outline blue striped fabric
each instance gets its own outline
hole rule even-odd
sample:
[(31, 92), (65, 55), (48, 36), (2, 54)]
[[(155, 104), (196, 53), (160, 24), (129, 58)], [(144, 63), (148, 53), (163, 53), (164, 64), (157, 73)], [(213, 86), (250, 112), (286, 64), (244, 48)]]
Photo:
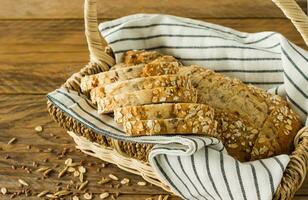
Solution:
[[(163, 53), (173, 55), (182, 61), (185, 65), (198, 64), (232, 77), (236, 77), (247, 83), (253, 84), (286, 98), (295, 111), (299, 113), (303, 122), (307, 124), (308, 103), (307, 99), (308, 93), (308, 53), (304, 50), (291, 43), (278, 33), (269, 32), (253, 33), (247, 33), (239, 32), (229, 28), (194, 20), (164, 15), (149, 15), (139, 14), (100, 24), (99, 28), (113, 50), (118, 62), (124, 52), (131, 49), (157, 50)], [(271, 200), (289, 161), (289, 156), (283, 155), (257, 161), (242, 163), (229, 156), (221, 142), (214, 138), (191, 136), (152, 136), (134, 137), (126, 136), (121, 126), (115, 123), (109, 115), (98, 115), (96, 110), (86, 98), (73, 91), (61, 88), (49, 93), (47, 97), (52, 103), (66, 113), (97, 133), (121, 140), (143, 143), (155, 144), (149, 156), (150, 163), (161, 180), (170, 186), (173, 191), (184, 199), (227, 200)]]

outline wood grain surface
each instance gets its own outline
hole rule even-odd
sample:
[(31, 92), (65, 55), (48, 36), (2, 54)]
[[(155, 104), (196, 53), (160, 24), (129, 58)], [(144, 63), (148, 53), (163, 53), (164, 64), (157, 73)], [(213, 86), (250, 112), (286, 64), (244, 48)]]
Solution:
[[(88, 62), (88, 53), (84, 33), (83, 20), (7, 20), (5, 21), (0, 21), (0, 53), (1, 60), (0, 71), (0, 93), (11, 94), (17, 93), (38, 94), (46, 93), (58, 87), (73, 73), (77, 71)], [(285, 19), (271, 19), (271, 23), (266, 19), (207, 19), (207, 21), (225, 26), (231, 27), (241, 31), (251, 32), (264, 31), (273, 31), (280, 32), (297, 45), (304, 47), (304, 42), (290, 22)]]
[[(230, 0), (216, 1), (210, 0), (206, 1), (194, 0), (144, 0), (140, 1), (132, 0), (97, 0), (98, 10), (99, 17), (109, 19), (116, 18), (127, 15), (137, 13), (158, 13), (169, 14), (194, 18), (284, 18), (284, 17), (280, 9), (276, 7), (274, 3), (270, 0), (254, 0), (253, 3), (248, 0)], [(5, 19), (64, 19), (62, 18), (70, 19), (83, 18), (83, 0), (17, 0), (11, 1), (13, 0), (0, 0), (0, 8), (4, 8), (0, 13), (0, 18)], [(296, 0), (305, 11), (306, 7), (306, 0)]]
[[(157, 200), (160, 194), (165, 195), (166, 191), (154, 186), (137, 186), (137, 181), (143, 181), (141, 177), (126, 172), (111, 164), (102, 167), (103, 162), (98, 159), (87, 156), (75, 148), (72, 140), (65, 131), (61, 128), (49, 117), (46, 107), (46, 94), (58, 87), (73, 73), (77, 71), (88, 62), (88, 52), (84, 36), (83, 13), (83, 0), (0, 0), (0, 63), (0, 188), (5, 187), (8, 191), (7, 195), (0, 194), (0, 199), (9, 199), (15, 193), (29, 189), (32, 195), (26, 197), (24, 193), (13, 198), (30, 200), (38, 199), (35, 195), (46, 189), (52, 192), (78, 183), (78, 179), (69, 174), (61, 178), (56, 177), (68, 157), (88, 168), (85, 179), (90, 181), (86, 191), (93, 194), (95, 199), (99, 199), (99, 194), (106, 191), (113, 195), (120, 194), (116, 199), (133, 200), (152, 198)], [(285, 19), (280, 10), (269, 0), (258, 0), (252, 1), (238, 0), (210, 1), (186, 0), (143, 0), (139, 1), (127, 0), (98, 0), (100, 21), (108, 20), (137, 12), (150, 13), (163, 13), (195, 18), (248, 32), (271, 31), (279, 32), (296, 44), (307, 49), (302, 39), (289, 21)], [(106, 177), (111, 173), (121, 178), (130, 178), (130, 185), (117, 188), (117, 182), (113, 180), (112, 184), (98, 185), (97, 183), (102, 176)], [(302, 187), (297, 193), (294, 200), (308, 200), (308, 183), (307, 178)], [(47, 178), (34, 170), (44, 166), (51, 167), (53, 171)], [(22, 179), (29, 183), (30, 187), (21, 187), (17, 179)], [(43, 127), (43, 132), (39, 133), (33, 129), (39, 125)], [(83, 192), (73, 189), (74, 193), (81, 197)], [(300, 5), (305, 8), (306, 4), (304, 0), (299, 0)], [(13, 138), (17, 138), (13, 144), (6, 144)], [(68, 149), (66, 155), (61, 155), (65, 148)], [(175, 196), (168, 199), (180, 199)], [(39, 166), (33, 166), (33, 162)]]

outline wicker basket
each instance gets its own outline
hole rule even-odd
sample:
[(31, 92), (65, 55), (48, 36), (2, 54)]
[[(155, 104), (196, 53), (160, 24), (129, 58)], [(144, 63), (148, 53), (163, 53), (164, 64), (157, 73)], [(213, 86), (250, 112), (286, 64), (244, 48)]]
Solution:
[[(69, 135), (73, 138), (77, 145), (77, 148), (85, 153), (111, 163), (115, 164), (120, 168), (131, 173), (137, 174), (141, 176), (147, 181), (164, 189), (172, 193), (169, 187), (159, 179), (147, 161), (147, 156), (152, 147), (151, 145), (146, 145), (120, 141), (97, 134), (84, 126), (72, 118), (66, 115), (59, 109), (55, 107), (52, 103), (47, 101), (48, 110), (53, 119), (68, 131)], [(80, 77), (93, 74), (108, 70), (115, 62), (112, 52), (107, 43), (101, 36), (98, 30), (96, 4), (96, 0), (85, 0), (84, 12), (85, 24), (85, 32), (88, 44), (90, 55), (90, 60), (89, 64), (76, 73), (71, 76), (62, 87), (81, 92), (80, 85)], [(292, 199), (295, 193), (302, 184), (305, 179), (308, 161), (308, 126), (300, 130), (295, 138), (294, 143), (296, 148), (290, 157), (290, 161), (285, 171), (283, 178), (274, 195), (274, 199)], [(304, 39), (308, 47), (308, 18), (294, 0), (272, 0), (276, 5), (281, 8), (285, 15), (290, 19)]]

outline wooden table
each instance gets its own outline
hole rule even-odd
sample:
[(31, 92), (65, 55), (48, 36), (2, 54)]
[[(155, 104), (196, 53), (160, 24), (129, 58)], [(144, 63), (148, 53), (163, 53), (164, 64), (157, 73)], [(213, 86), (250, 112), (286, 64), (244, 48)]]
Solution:
[[(48, 115), (46, 108), (46, 94), (58, 87), (73, 73), (77, 71), (88, 62), (88, 53), (84, 35), (83, 15), (82, 8), (83, 0), (0, 0), (0, 141), (0, 188), (5, 187), (8, 191), (6, 195), (0, 194), (0, 199), (9, 199), (15, 193), (27, 193), (15, 197), (15, 199), (37, 199), (36, 195), (43, 190), (54, 192), (58, 189), (64, 189), (69, 185), (76, 185), (79, 179), (67, 174), (61, 178), (57, 177), (67, 158), (71, 158), (87, 168), (85, 179), (89, 181), (87, 191), (94, 194), (95, 199), (99, 199), (99, 194), (106, 191), (111, 193), (115, 197), (119, 193), (118, 199), (145, 199), (149, 197), (158, 198), (159, 194), (167, 194), (164, 191), (154, 186), (140, 186), (136, 184), (142, 178), (123, 171), (112, 165), (102, 166), (102, 161), (85, 155), (75, 149), (72, 140)], [(154, 1), (144, 0), (140, 1), (132, 0), (104, 0), (99, 2), (99, 15), (101, 21), (113, 19), (122, 16), (139, 12), (152, 13), (165, 13), (194, 18), (211, 22), (248, 32), (265, 31), (276, 31), (283, 34), (294, 43), (305, 48), (304, 42), (292, 25), (270, 1), (258, 0), (251, 1), (239, 0), (224, 0), (218, 5), (217, 1), (180, 0), (174, 1), (169, 0)], [(111, 184), (100, 185), (96, 184), (102, 176), (106, 177), (111, 173), (121, 178), (130, 178), (130, 185), (118, 188), (116, 180)], [(300, 200), (308, 199), (308, 181), (306, 181), (297, 193), (295, 199)], [(34, 171), (42, 166), (46, 166), (54, 170), (44, 178), (42, 173)], [(29, 187), (20, 187), (19, 178), (29, 183)], [(43, 126), (43, 131), (39, 133), (33, 129), (37, 126)], [(301, 7), (306, 8), (305, 1), (300, 0)], [(13, 138), (17, 139), (11, 144), (6, 144)], [(77, 191), (77, 193), (83, 194), (85, 192)], [(179, 199), (175, 196), (170, 199)]]

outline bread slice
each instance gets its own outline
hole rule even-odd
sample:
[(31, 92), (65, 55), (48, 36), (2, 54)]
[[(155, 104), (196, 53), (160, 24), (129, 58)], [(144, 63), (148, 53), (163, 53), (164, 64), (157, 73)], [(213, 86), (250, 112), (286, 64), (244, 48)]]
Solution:
[(268, 115), (264, 123), (260, 129), (260, 132), (254, 144), (251, 155), (251, 159), (255, 160), (280, 154), (285, 153), (290, 153), (293, 148), (293, 139), (302, 125), (297, 114), (289, 107), (286, 101), (279, 96), (270, 94), (259, 88), (253, 86), (249, 86), (250, 90), (256, 95), (263, 96), (269, 107)]
[[(230, 132), (236, 139), (231, 142), (225, 138), (224, 141), (228, 151), (230, 151), (232, 156), (237, 157), (242, 161), (255, 160), (285, 153), (290, 153), (293, 147), (292, 145), (293, 139), (301, 126), (299, 118), (290, 108), (284, 100), (279, 96), (270, 94), (263, 90), (250, 85), (246, 85), (239, 80), (226, 77), (224, 75), (216, 73), (211, 70), (199, 66), (181, 67), (179, 74), (190, 77), (193, 85), (198, 90), (198, 103), (205, 103), (214, 108), (217, 121), (220, 119), (225, 123), (218, 123), (217, 132), (223, 134)], [(237, 121), (241, 121), (245, 128), (230, 130), (236, 126)], [(241, 143), (246, 144), (240, 148)], [(246, 148), (247, 141), (250, 145)], [(226, 114), (220, 115), (222, 111)], [(249, 126), (253, 132), (249, 131)], [(238, 148), (231, 148), (236, 146)]]
[(92, 102), (95, 103), (96, 99), (101, 98), (102, 98), (107, 95), (115, 95), (123, 93), (132, 92), (145, 89), (152, 89), (158, 87), (168, 87), (175, 86), (179, 87), (192, 88), (191, 82), (188, 78), (188, 77), (183, 76), (171, 75), (161, 75), (162, 76), (139, 77), (141, 78), (132, 79), (124, 81), (121, 81), (110, 84), (108, 84), (104, 86), (99, 86), (91, 90), (90, 94)]
[(153, 63), (146, 64), (143, 70), (140, 75), (142, 77), (155, 76), (160, 75), (173, 74), (177, 74), (179, 71), (179, 63), (177, 62), (151, 62)]
[[(138, 62), (128, 61), (128, 64), (123, 62), (121, 63), (119, 63), (111, 67), (110, 70), (112, 70), (128, 67), (139, 64), (155, 63), (166, 62), (178, 62), (180, 66), (181, 65), (182, 65), (176, 58), (172, 56), (164, 55), (165, 56), (158, 57), (155, 59), (154, 60), (150, 59), (143, 63), (144, 62)], [(144, 57), (143, 59), (145, 59)]]
[(136, 50), (132, 50), (124, 53), (122, 58), (123, 62), (124, 63), (128, 65), (134, 65), (143, 63), (144, 64), (149, 63), (154, 60), (162, 56), (162, 54), (161, 54), (156, 51), (152, 51)]
[(124, 63), (120, 63), (116, 64), (109, 69), (112, 70), (124, 68), (128, 67), (130, 66)]
[(117, 108), (127, 106), (139, 105), (154, 104), (152, 103), (182, 102), (195, 103), (197, 100), (197, 94), (195, 88), (173, 87), (156, 87), (158, 88), (141, 90), (135, 92), (120, 94), (112, 96), (108, 96), (104, 98), (97, 100), (98, 110), (99, 113), (109, 113), (113, 112)]
[(88, 76), (86, 76), (81, 79), (81, 83), (80, 85), (81, 89), (83, 92), (87, 92), (94, 88), (98, 86), (102, 86), (106, 84), (112, 83), (121, 80), (126, 80), (134, 78), (141, 76), (140, 75), (143, 71), (145, 66), (144, 64), (140, 64), (140, 65), (133, 66), (125, 68), (115, 69), (117, 70), (111, 70)]
[(128, 106), (115, 109), (114, 114), (114, 118), (117, 123), (122, 123), (125, 121), (152, 120), (163, 119), (177, 118), (182, 119), (189, 119), (198, 117), (206, 121), (213, 120), (214, 116), (214, 110), (206, 104), (190, 103), (164, 103), (160, 104), (154, 104), (138, 106)]
[(80, 87), (83, 92), (87, 92), (94, 88), (98, 86), (103, 86), (107, 84), (113, 83), (118, 81), (122, 81), (136, 78), (141, 77), (153, 76), (169, 74), (176, 74), (179, 70), (179, 64), (176, 62), (167, 62), (163, 63), (158, 63), (148, 64), (146, 65), (142, 64), (130, 67), (121, 68), (100, 73), (88, 76), (82, 77)]
[(251, 159), (250, 155), (252, 151), (255, 141), (260, 131), (246, 120), (244, 118), (240, 118), (236, 115), (219, 109), (215, 109), (215, 115), (214, 119), (218, 122), (217, 132), (221, 139), (229, 154), (238, 160), (243, 161), (247, 161)]
[(181, 65), (182, 65), (175, 57), (167, 55), (162, 55), (164, 56), (159, 57), (149, 63), (154, 63), (169, 62), (178, 62), (180, 66)]
[(106, 95), (105, 91), (105, 87), (101, 86), (100, 86), (93, 88), (90, 92), (90, 96), (91, 102), (95, 105), (97, 104), (97, 100), (101, 98), (104, 98)]
[(194, 117), (196, 118), (186, 119), (177, 118), (165, 119), (148, 120), (126, 121), (122, 124), (126, 133), (127, 134), (132, 136), (153, 135), (177, 134), (197, 134), (206, 135), (214, 137), (217, 137), (216, 128), (217, 123), (213, 120), (206, 121), (199, 118), (200, 117)]

